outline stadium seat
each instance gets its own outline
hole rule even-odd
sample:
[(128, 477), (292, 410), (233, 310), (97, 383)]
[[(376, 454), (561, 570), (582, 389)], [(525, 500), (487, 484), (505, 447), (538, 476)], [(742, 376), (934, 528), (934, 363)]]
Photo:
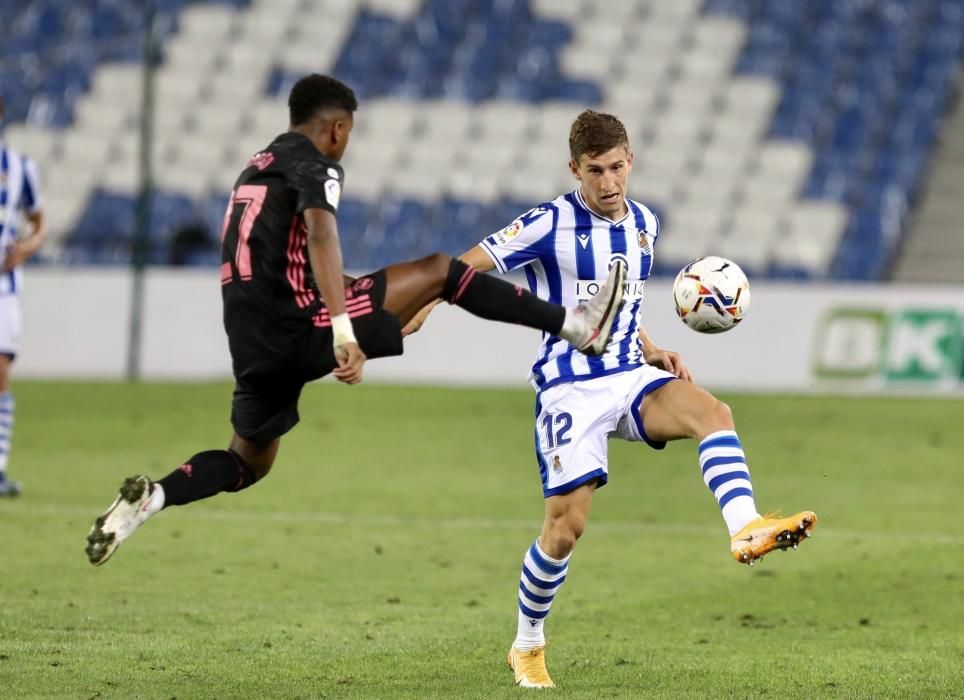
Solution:
[[(353, 84), (362, 102), (345, 165), (350, 216), (366, 224), (352, 255), (364, 256), (364, 245), (385, 243), (388, 224), (403, 234), (387, 245), (421, 245), (409, 239), (418, 229), (428, 242), (455, 248), (464, 242), (443, 225), (447, 212), (505, 225), (494, 204), (505, 196), (531, 204), (571, 187), (565, 144), (572, 118), (587, 106), (614, 112), (626, 121), (637, 158), (630, 194), (665, 208), (671, 258), (681, 225), (692, 226), (695, 249), (708, 242), (708, 231), (748, 250), (751, 269), (779, 276), (868, 276), (885, 271), (928, 167), (964, 48), (964, 10), (957, 0), (785, 3), (750, 0), (631, 0), (615, 3), (592, 0), (312, 0), (157, 0), (157, 27), (163, 42), (163, 62), (156, 76), (155, 173), (162, 197), (189, 197), (197, 211), (207, 211), (211, 187), (225, 193), (249, 156), (285, 128), (287, 90), (306, 71), (331, 72)], [(81, 14), (59, 0), (0, 4), (0, 19), (9, 29), (1, 52), (0, 87), (7, 102), (8, 136), (50, 172), (46, 196), (77, 215), (52, 214), (54, 240), (69, 240), (73, 259), (83, 258), (76, 247), (94, 236), (75, 236), (70, 229), (88, 227), (90, 209), (126, 208), (139, 187), (138, 142), (144, 14), (114, 0), (92, 0)], [(86, 258), (112, 260), (123, 250), (109, 232)], [(812, 213), (827, 233), (800, 240), (800, 211)], [(398, 217), (415, 213), (433, 223), (411, 227)], [(854, 252), (863, 247), (883, 250), (864, 264)], [(386, 195), (396, 204), (390, 217), (378, 200)]]

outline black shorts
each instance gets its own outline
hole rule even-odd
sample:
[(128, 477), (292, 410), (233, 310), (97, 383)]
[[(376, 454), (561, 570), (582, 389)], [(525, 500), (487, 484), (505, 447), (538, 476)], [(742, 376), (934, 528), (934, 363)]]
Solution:
[[(281, 339), (276, 334), (271, 339), (271, 348), (287, 348), (286, 352), (274, 352), (258, 343), (246, 342), (245, 332), (250, 333), (250, 319), (241, 327), (227, 322), (236, 382), (233, 396), (231, 422), (237, 435), (252, 442), (263, 443), (285, 434), (299, 422), (297, 405), (302, 388), (306, 383), (331, 373), (338, 366), (334, 356), (332, 330), (325, 309), (313, 320), (306, 320), (304, 327), (294, 328)], [(383, 308), (387, 284), (384, 269), (370, 275), (358, 278), (346, 290), (346, 298), (355, 334), (361, 348), (369, 359), (401, 355), (403, 351), (400, 320)]]

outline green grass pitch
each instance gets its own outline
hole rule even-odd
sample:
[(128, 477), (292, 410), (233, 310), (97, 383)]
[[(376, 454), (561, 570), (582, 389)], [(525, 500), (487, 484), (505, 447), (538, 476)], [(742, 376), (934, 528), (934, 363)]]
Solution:
[[(531, 444), (533, 399), (530, 392), (329, 385), (307, 387), (302, 402), (302, 423), (284, 440), (275, 470), (264, 482), (243, 493), (165, 511), (143, 528), (102, 569), (89, 566), (83, 552), (85, 534), (124, 476), (143, 471), (157, 478), (199, 450), (226, 445), (229, 385), (21, 383), (11, 472), (27, 486), (20, 499), (0, 501), (0, 696), (92, 698), (508, 698), (528, 694), (513, 686), (504, 656), (514, 634), (520, 558), (539, 530), (542, 504)], [(547, 622), (549, 668), (564, 698), (944, 698), (964, 695), (964, 536), (960, 535), (964, 409), (961, 401), (729, 396), (748, 455), (760, 508), (814, 509), (821, 519), (813, 537), (796, 552), (773, 553), (753, 569), (733, 563), (718, 508), (699, 477), (693, 443), (675, 443), (661, 454), (639, 445), (612, 442), (609, 485), (596, 496), (591, 522), (572, 559), (569, 577)]]

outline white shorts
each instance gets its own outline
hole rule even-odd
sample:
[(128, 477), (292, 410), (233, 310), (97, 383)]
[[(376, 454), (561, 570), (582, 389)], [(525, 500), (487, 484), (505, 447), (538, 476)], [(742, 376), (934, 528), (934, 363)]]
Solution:
[(642, 441), (657, 449), (665, 448), (665, 443), (651, 441), (646, 435), (638, 409), (645, 395), (677, 377), (671, 373), (646, 364), (635, 369), (583, 381), (568, 382), (552, 386), (537, 395), (536, 410), (535, 445), (544, 497), (568, 493), (584, 483), (597, 478), (599, 487), (608, 481), (608, 437), (613, 436), (629, 441)]
[(21, 315), (19, 298), (12, 294), (7, 295), (0, 295), (0, 353), (14, 356), (18, 353), (21, 331)]

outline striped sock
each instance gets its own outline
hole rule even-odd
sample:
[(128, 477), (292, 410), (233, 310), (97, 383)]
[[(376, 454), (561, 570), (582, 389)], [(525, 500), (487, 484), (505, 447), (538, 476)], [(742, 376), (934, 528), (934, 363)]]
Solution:
[(751, 480), (742, 446), (736, 433), (730, 430), (713, 432), (699, 443), (699, 461), (704, 481), (717, 500), (731, 537), (751, 521), (759, 517), (754, 501)]
[(539, 546), (537, 538), (524, 557), (519, 592), (519, 608), (518, 627), (515, 648), (521, 651), (534, 649), (545, 645), (544, 624), (554, 597), (564, 581), (567, 573), (569, 556), (561, 560), (554, 559), (546, 555)]
[(13, 394), (9, 392), (0, 394), (0, 479), (2, 479), (6, 471), (11, 445), (15, 405)]

